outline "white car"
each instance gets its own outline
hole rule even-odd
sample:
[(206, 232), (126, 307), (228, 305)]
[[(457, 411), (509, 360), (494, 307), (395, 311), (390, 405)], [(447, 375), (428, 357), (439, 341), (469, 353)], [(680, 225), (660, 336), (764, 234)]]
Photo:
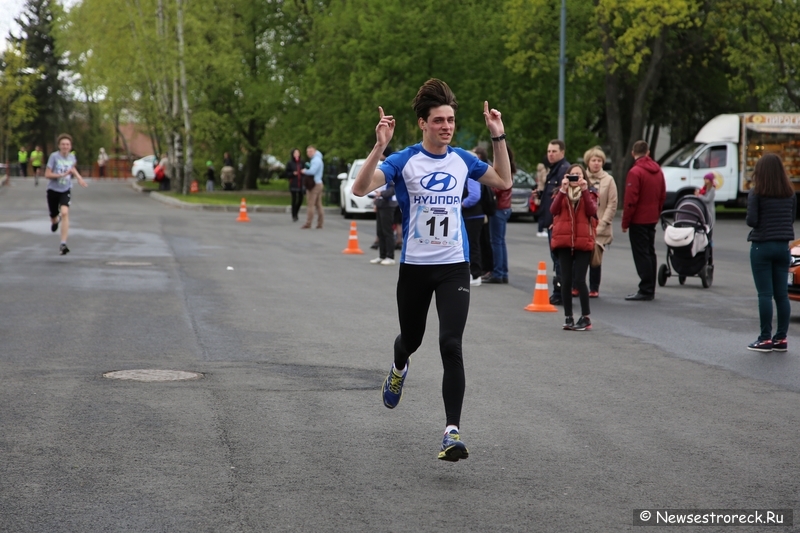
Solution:
[(155, 176), (154, 172), (154, 168), (156, 164), (156, 157), (153, 155), (148, 155), (133, 162), (131, 173), (138, 180), (153, 180)]
[(373, 199), (368, 196), (361, 197), (355, 196), (352, 192), (352, 187), (356, 177), (361, 167), (364, 163), (366, 159), (357, 159), (352, 163), (348, 172), (339, 174), (337, 177), (340, 182), (340, 206), (341, 214), (346, 218), (351, 218), (357, 214), (374, 214), (374, 204)]

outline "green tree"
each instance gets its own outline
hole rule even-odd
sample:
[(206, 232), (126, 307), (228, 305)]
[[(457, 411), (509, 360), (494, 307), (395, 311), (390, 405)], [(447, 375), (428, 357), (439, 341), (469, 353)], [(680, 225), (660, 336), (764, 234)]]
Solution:
[(800, 111), (800, 19), (800, 0), (719, 0), (711, 19), (718, 31), (718, 35), (724, 46), (724, 55), (732, 68), (731, 81), (733, 92), (744, 95), (742, 99), (749, 111)]
[(26, 63), (24, 45), (18, 43), (8, 42), (6, 48), (0, 56), (0, 145), (3, 149), (3, 160), (8, 161), (10, 155), (18, 145), (26, 141), (27, 132), (21, 130), (21, 126), (36, 117), (36, 101), (33, 94), (37, 71), (29, 68)]
[(53, 0), (26, 0), (22, 13), (16, 20), (21, 34), (13, 39), (18, 44), (25, 43), (26, 65), (39, 71), (39, 76), (33, 88), (33, 95), (36, 101), (36, 115), (24, 126), (27, 131), (25, 141), (31, 144), (36, 143), (44, 147), (53, 146), (54, 141), (70, 112), (70, 106), (62, 78), (66, 63), (63, 57), (57, 53), (54, 32), (54, 24), (61, 11), (59, 4)]

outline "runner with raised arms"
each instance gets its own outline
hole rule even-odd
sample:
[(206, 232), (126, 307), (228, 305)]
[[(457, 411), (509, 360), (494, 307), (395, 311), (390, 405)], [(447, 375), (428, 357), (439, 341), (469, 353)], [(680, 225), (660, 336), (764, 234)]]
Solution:
[(429, 306), (434, 292), (439, 320), (439, 344), (444, 370), (442, 388), (446, 417), (446, 427), (438, 459), (455, 461), (468, 458), (468, 451), (460, 436), (460, 420), (465, 387), (465, 378), (462, 354), (462, 337), (468, 314), (470, 281), (468, 242), (461, 214), (461, 195), (468, 178), (499, 189), (508, 189), (513, 186), (501, 114), (484, 102), (484, 117), (494, 146), (495, 166), (491, 168), (470, 152), (449, 146), (455, 131), (455, 115), (458, 105), (452, 90), (442, 80), (430, 79), (419, 90), (412, 103), (423, 138), (422, 142), (392, 154), (378, 167), (379, 158), (394, 134), (395, 120), (379, 107), (380, 119), (376, 127), (376, 143), (357, 176), (352, 189), (354, 194), (362, 196), (387, 183), (393, 183), (402, 213), (403, 246), (400, 261), (397, 295), (400, 332), (394, 343), (394, 362), (382, 387), (383, 403), (390, 409), (396, 407), (401, 399), (410, 356), (419, 348), (424, 334)]

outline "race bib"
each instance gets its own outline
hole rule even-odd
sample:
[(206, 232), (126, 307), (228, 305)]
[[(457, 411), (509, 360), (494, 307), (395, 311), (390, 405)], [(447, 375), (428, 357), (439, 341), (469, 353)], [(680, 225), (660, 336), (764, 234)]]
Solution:
[(460, 216), (459, 207), (437, 207), (422, 205), (418, 205), (415, 214), (416, 223), (414, 227), (414, 239), (420, 244), (434, 246), (445, 246), (449, 247), (462, 245)]

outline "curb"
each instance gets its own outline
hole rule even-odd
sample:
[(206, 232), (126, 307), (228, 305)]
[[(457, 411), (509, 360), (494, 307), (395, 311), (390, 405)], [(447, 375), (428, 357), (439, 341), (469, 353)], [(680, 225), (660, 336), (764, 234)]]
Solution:
[[(135, 191), (148, 195), (153, 199), (170, 206), (183, 209), (222, 212), (240, 212), (240, 205), (227, 205), (197, 204), (185, 202), (165, 195), (155, 191), (145, 190), (135, 182), (130, 184)], [(252, 205), (247, 207), (247, 213), (281, 213), (285, 214), (291, 212), (291, 206)], [(324, 214), (340, 214), (340, 208), (338, 207), (323, 207)], [(300, 208), (300, 212), (307, 212), (306, 205)]]

